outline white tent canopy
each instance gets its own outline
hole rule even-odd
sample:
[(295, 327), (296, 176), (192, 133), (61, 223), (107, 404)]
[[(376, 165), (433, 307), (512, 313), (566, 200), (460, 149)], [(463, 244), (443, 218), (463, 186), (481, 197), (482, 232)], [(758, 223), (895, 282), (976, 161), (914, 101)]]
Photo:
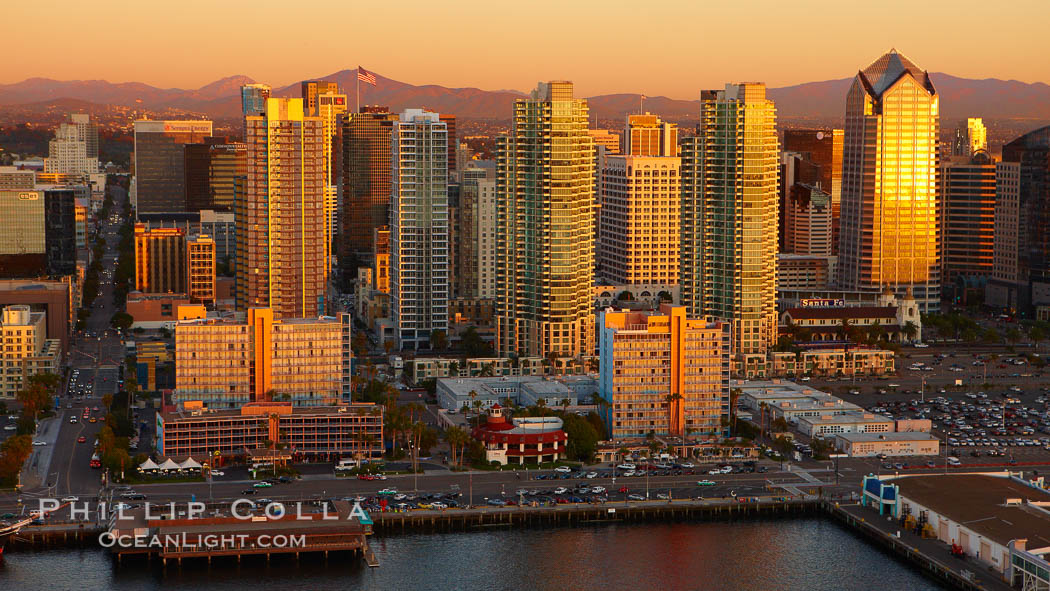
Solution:
[(191, 457), (189, 457), (181, 463), (180, 468), (183, 469), (201, 469), (202, 465)]
[(166, 470), (176, 470), (180, 469), (180, 465), (169, 458), (159, 465), (157, 469)]
[(138, 470), (143, 471), (150, 471), (159, 469), (159, 466), (151, 459), (147, 458), (147, 460), (141, 464), (138, 468)]

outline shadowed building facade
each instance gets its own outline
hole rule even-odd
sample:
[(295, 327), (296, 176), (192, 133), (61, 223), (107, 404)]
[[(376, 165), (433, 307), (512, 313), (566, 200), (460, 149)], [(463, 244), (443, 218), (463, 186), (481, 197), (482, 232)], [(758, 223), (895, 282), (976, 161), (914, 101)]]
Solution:
[(391, 184), (391, 136), (394, 123), (399, 117), (383, 107), (362, 107), (361, 112), (344, 115), (341, 120), (343, 160), (343, 210), (341, 263), (345, 276), (352, 276), (354, 271), (352, 263), (356, 255), (371, 255), (373, 247), (373, 233), (377, 228), (388, 226)]

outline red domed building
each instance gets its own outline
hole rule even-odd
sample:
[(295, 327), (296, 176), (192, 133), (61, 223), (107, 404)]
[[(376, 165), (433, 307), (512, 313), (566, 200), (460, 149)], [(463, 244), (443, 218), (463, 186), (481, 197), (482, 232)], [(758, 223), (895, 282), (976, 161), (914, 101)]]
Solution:
[(504, 414), (504, 409), (497, 403), (492, 406), (486, 422), (473, 430), (472, 436), (484, 444), (486, 452), (486, 461), (490, 462), (495, 461), (501, 464), (532, 464), (555, 461), (564, 457), (567, 436), (563, 429), (563, 421), (557, 417), (528, 417), (514, 418), (509, 422)]

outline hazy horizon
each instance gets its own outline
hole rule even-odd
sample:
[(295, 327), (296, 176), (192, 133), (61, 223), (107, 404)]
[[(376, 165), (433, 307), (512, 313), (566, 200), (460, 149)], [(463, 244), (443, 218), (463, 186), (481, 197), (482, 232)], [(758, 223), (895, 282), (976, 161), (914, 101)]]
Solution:
[[(1040, 0), (1017, 0), (1007, 9), (989, 11), (987, 4), (970, 0), (918, 2), (887, 0), (875, 10), (813, 0), (800, 0), (787, 6), (770, 0), (751, 0), (745, 14), (739, 6), (669, 0), (653, 10), (625, 0), (566, 2), (538, 0), (529, 5), (501, 5), (469, 0), (439, 8), (420, 0), (407, 0), (385, 15), (326, 0), (319, 0), (312, 10), (291, 12), (273, 0), (213, 3), (202, 0), (184, 0), (177, 15), (166, 13), (167, 7), (123, 0), (84, 4), (70, 0), (57, 0), (48, 7), (63, 18), (42, 18), (34, 4), (18, 3), (4, 9), (17, 24), (8, 34), (11, 47), (33, 47), (33, 60), (11, 59), (0, 65), (0, 83), (9, 84), (36, 77), (64, 80), (105, 80), (113, 83), (138, 82), (161, 88), (196, 89), (228, 76), (243, 75), (278, 87), (360, 66), (403, 83), (527, 91), (538, 80), (573, 79), (581, 96), (626, 93), (694, 100), (700, 88), (719, 88), (727, 82), (762, 81), (772, 88), (849, 77), (893, 47), (924, 69), (967, 78), (1017, 80), (1028, 83), (1050, 81), (1050, 61), (1039, 58), (1047, 49), (1039, 18), (1026, 18), (1047, 12)], [(69, 37), (66, 43), (45, 43), (41, 40)]]

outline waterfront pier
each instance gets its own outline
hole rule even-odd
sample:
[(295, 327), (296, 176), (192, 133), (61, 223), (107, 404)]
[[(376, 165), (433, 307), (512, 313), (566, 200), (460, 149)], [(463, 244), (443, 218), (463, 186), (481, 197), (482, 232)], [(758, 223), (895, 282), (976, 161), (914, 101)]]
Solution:
[(125, 519), (116, 519), (99, 540), (119, 561), (132, 556), (144, 556), (148, 559), (158, 558), (165, 564), (172, 560), (181, 564), (183, 559), (203, 559), (209, 562), (215, 558), (226, 557), (265, 556), (267, 560), (272, 556), (312, 553), (349, 552), (362, 556), (369, 554), (366, 536), (372, 533), (372, 521), (352, 515), (352, 507), (344, 501), (335, 501), (333, 511), (299, 513), (290, 507), (286, 515), (270, 516), (257, 509), (244, 515), (236, 516), (230, 511), (215, 510), (195, 518), (179, 515), (172, 519), (167, 517), (148, 519), (143, 509), (128, 512)]

